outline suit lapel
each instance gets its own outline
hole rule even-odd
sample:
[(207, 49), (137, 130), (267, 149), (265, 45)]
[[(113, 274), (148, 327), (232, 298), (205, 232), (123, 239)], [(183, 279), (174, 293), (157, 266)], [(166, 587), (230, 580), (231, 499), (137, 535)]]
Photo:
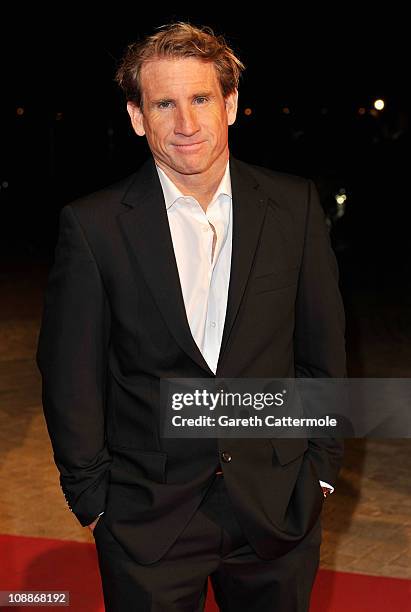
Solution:
[(140, 270), (170, 331), (182, 349), (202, 368), (207, 371), (209, 376), (214, 376), (203, 357), (194, 340), (188, 323), (172, 241), (163, 194), (153, 158), (150, 158), (139, 170), (135, 180), (123, 200), (127, 208), (117, 217), (128, 246), (130, 256)]
[[(207, 364), (191, 333), (186, 313), (163, 194), (153, 158), (150, 158), (141, 168), (123, 200), (125, 208), (118, 216), (118, 222), (125, 238), (131, 259), (142, 274), (170, 331), (180, 346), (211, 378), (214, 374)], [(246, 165), (231, 158), (230, 168), (233, 196), (233, 244), (227, 310), (218, 366), (217, 375), (221, 375), (221, 366), (228, 342), (248, 279), (266, 207), (266, 202), (262, 194), (258, 192), (258, 185), (246, 170)]]
[(230, 171), (233, 201), (233, 232), (231, 266), (229, 287), (227, 309), (216, 376), (224, 377), (223, 364), (226, 362), (228, 343), (248, 280), (257, 246), (266, 210), (266, 199), (260, 190), (257, 181), (252, 177), (247, 169), (247, 165), (231, 157), (230, 162)]

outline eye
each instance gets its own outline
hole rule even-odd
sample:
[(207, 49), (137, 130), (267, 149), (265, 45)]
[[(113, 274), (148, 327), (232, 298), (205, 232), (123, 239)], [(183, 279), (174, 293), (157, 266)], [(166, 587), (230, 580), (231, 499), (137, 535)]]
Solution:
[(208, 101), (208, 98), (204, 96), (199, 96), (194, 99), (195, 104), (203, 104)]
[(170, 102), (172, 101), (165, 100), (164, 101), (160, 101), (157, 105), (157, 108), (162, 109), (166, 109), (171, 108), (172, 103)]

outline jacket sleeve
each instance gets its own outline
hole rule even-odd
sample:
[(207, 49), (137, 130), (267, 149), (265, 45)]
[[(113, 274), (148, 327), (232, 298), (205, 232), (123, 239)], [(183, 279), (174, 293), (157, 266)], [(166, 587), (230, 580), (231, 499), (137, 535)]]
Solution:
[(42, 319), (36, 355), (36, 361), (42, 377), (42, 397), (44, 414), (53, 449), (55, 462), (60, 474), (60, 483), (68, 505), (83, 526), (90, 524), (104, 508), (111, 460), (105, 441), (105, 383), (110, 323), (110, 310), (106, 294), (96, 262), (73, 208), (68, 204), (61, 209), (59, 220), (59, 231), (54, 263), (49, 276), (45, 294)]
[[(311, 179), (308, 183), (308, 196), (304, 248), (296, 305), (296, 320), (294, 341), (296, 377), (339, 378), (346, 378), (345, 325), (345, 316), (343, 304), (339, 289), (339, 273), (336, 258), (332, 249), (324, 213), (319, 200), (319, 194)], [(331, 438), (309, 438), (309, 452), (314, 464), (319, 479), (334, 485), (342, 462), (344, 445), (343, 439)]]

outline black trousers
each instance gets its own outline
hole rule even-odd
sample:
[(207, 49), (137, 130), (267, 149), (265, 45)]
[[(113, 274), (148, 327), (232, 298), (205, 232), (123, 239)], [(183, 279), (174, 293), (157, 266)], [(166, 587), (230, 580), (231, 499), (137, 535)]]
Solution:
[(275, 560), (264, 560), (258, 557), (249, 545), (237, 520), (226, 490), (223, 476), (217, 474), (199, 508), (171, 548), (159, 561), (149, 565), (138, 564), (127, 554), (104, 524), (104, 515), (100, 518), (94, 531), (105, 603), (106, 612), (203, 612), (207, 593), (208, 576), (211, 580), (216, 600), (221, 612), (305, 612), (309, 610), (310, 594), (318, 567), (321, 538), (320, 519), (305, 539), (291, 552)]

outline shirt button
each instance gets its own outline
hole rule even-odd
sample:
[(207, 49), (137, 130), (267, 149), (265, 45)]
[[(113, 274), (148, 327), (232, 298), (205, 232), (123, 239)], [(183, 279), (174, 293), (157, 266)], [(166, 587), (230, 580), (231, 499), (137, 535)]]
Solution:
[(221, 459), (222, 457), (223, 462), (227, 463), (231, 462), (232, 458), (232, 456), (229, 452), (225, 451), (224, 450), (221, 454)]
[(212, 328), (216, 327), (216, 323), (214, 321), (212, 322), (211, 323), (211, 327), (214, 327)]

